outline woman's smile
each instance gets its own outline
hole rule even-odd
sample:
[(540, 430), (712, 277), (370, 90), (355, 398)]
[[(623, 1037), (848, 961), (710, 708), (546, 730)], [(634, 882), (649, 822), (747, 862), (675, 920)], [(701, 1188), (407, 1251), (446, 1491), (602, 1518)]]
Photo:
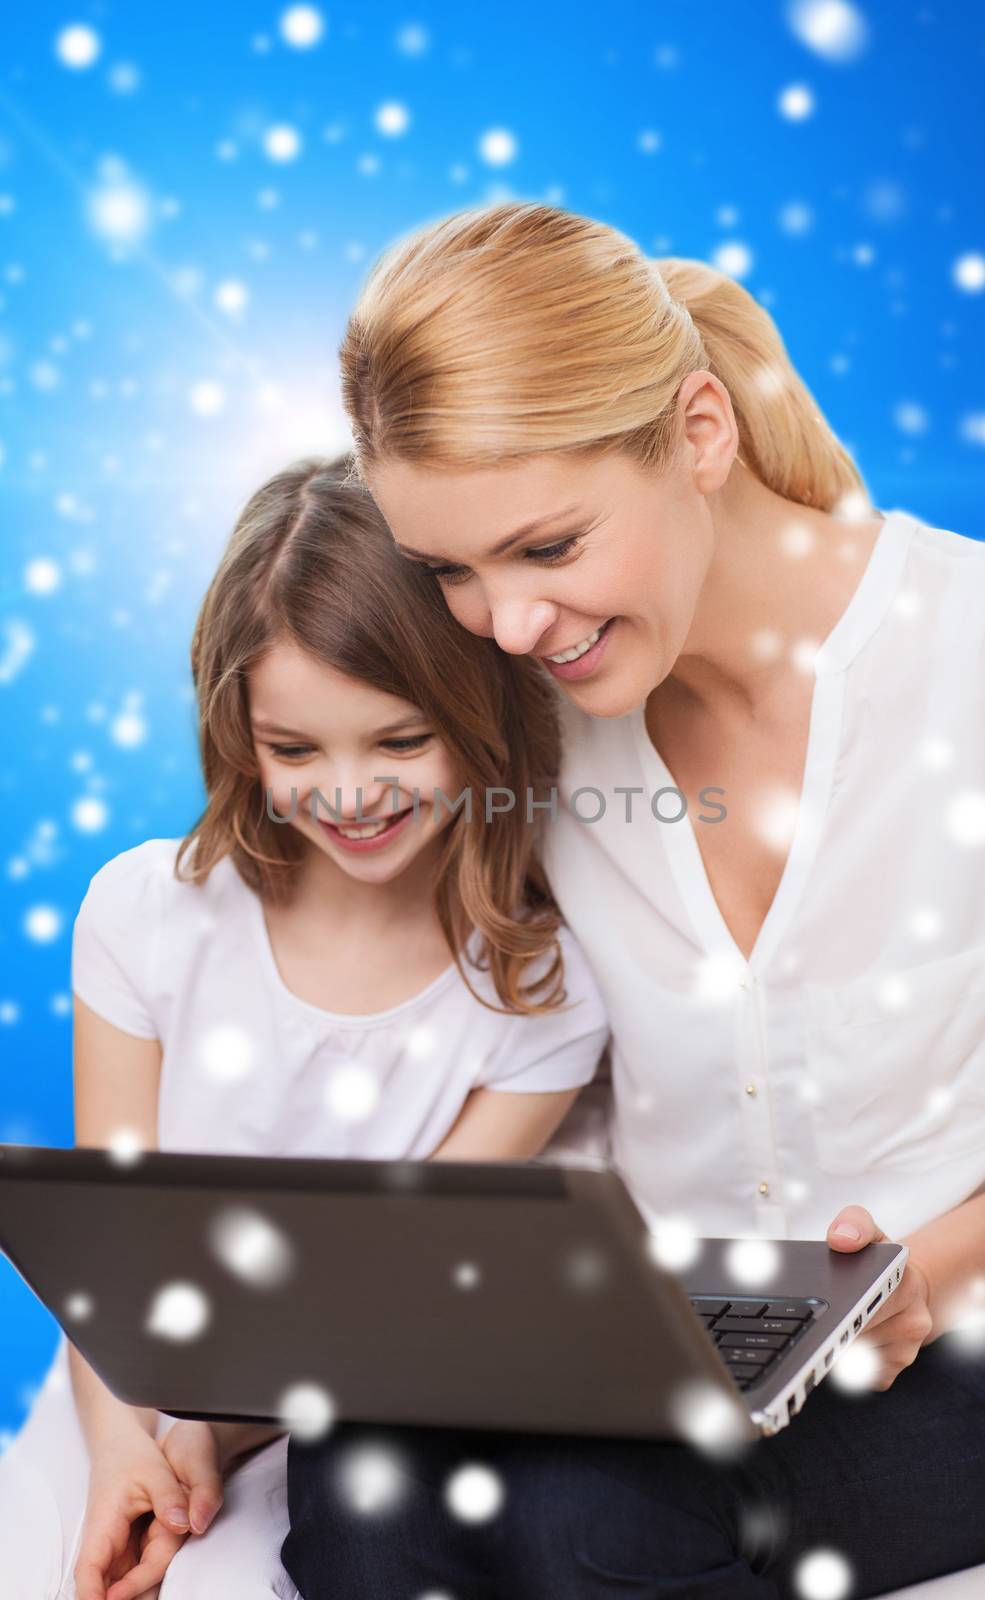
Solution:
[(566, 650), (549, 655), (543, 655), (539, 658), (552, 674), (561, 679), (581, 679), (596, 670), (604, 655), (615, 619), (611, 618), (585, 638)]

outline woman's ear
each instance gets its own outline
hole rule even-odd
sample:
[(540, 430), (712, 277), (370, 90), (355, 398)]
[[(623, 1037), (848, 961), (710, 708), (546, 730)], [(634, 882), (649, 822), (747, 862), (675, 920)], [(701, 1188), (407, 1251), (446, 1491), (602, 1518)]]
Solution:
[(687, 375), (680, 387), (677, 400), (684, 438), (689, 449), (689, 465), (695, 489), (705, 496), (721, 488), (727, 479), (738, 449), (738, 430), (730, 397), (722, 382), (707, 370), (702, 369)]

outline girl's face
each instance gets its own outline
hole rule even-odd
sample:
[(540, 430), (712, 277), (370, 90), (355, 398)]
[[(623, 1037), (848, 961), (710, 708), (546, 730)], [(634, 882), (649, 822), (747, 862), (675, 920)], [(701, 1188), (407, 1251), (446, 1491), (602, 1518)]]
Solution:
[(591, 459), (546, 453), (490, 468), (448, 471), (395, 461), (376, 466), (369, 475), (369, 487), (402, 552), (430, 567), (454, 616), (474, 634), (493, 637), (505, 652), (535, 655), (579, 708), (594, 716), (618, 716), (641, 705), (671, 669), (687, 640), (714, 548), (713, 525), (706, 497), (725, 482), (738, 439), (728, 396), (718, 381), (698, 372), (684, 381), (679, 396), (690, 453), (685, 461), (656, 475), (644, 471), (621, 452)]
[[(454, 769), (445, 747), (415, 705), (348, 676), (284, 642), (274, 645), (248, 676), (248, 694), (254, 745), (269, 809), (285, 818), (292, 813), (291, 787), (297, 790), (296, 812), (290, 824), (347, 875), (369, 883), (384, 884), (401, 875), (451, 820), (450, 806), (435, 803), (438, 788), (453, 803), (458, 791)], [(419, 791), (418, 816), (413, 813), (415, 787)]]

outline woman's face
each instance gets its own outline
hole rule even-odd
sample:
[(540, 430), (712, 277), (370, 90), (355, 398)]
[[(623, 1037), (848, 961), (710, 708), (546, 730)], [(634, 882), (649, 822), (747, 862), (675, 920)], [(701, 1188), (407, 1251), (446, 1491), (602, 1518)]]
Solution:
[[(277, 643), (248, 675), (248, 696), (254, 745), (269, 809), (286, 818), (292, 813), (291, 787), (297, 790), (296, 813), (290, 825), (349, 876), (377, 884), (392, 881), (406, 870), (451, 819), (449, 807), (435, 803), (438, 788), (452, 801), (457, 794), (455, 771), (447, 751), (416, 706), (333, 669), (288, 643)], [(418, 816), (414, 815), (414, 788), (419, 791)]]
[(535, 655), (577, 705), (592, 716), (616, 716), (638, 707), (670, 671), (688, 636), (713, 549), (713, 525), (705, 496), (722, 485), (734, 456), (736, 440), (730, 402), (720, 383), (692, 373), (680, 390), (688, 445), (679, 466), (649, 474), (621, 453), (590, 459), (547, 453), (487, 469), (446, 471), (395, 461), (376, 466), (368, 475), (369, 487), (403, 553), (429, 566), (454, 616), (474, 634), (493, 637), (505, 652)]

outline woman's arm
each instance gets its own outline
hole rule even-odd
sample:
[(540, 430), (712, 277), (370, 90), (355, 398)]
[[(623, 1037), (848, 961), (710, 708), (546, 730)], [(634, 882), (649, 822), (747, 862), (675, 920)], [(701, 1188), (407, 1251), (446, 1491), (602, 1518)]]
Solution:
[(928, 1303), (934, 1325), (923, 1342), (929, 1343), (969, 1318), (985, 1319), (985, 1193), (977, 1192), (973, 1196), (914, 1231), (902, 1240), (922, 1267), (928, 1284)]
[(433, 1160), (529, 1160), (540, 1154), (580, 1092), (580, 1088), (548, 1092), (511, 1092), (480, 1087), (471, 1092), (455, 1124), (431, 1156)]

